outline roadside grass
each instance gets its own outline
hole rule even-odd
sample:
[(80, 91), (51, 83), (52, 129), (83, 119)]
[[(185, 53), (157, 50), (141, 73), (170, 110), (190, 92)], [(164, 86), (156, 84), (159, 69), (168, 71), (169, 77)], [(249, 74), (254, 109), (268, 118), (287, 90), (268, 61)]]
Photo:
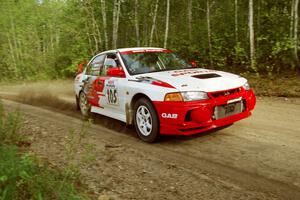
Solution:
[(298, 75), (284, 75), (264, 76), (260, 75), (259, 77), (252, 75), (245, 75), (254, 91), (257, 96), (264, 96), (285, 97), (300, 97), (300, 76)]
[(17, 109), (15, 112), (5, 113), (4, 108), (2, 103), (0, 101), (0, 145), (5, 145), (3, 144), (10, 145), (16, 145), (24, 139), (21, 134), (18, 134), (21, 127), (22, 122), (20, 113)]
[(0, 149), (0, 200), (9, 200), (14, 199), (18, 200), (31, 199), (35, 199), (39, 200), (46, 199), (52, 200), (61, 199), (73, 199), (71, 200), (88, 199), (79, 192), (72, 178), (65, 175), (59, 171), (40, 164), (38, 160), (32, 156), (19, 154), (18, 150), (16, 146), (1, 146)]
[[(27, 199), (46, 200), (56, 200), (63, 199), (74, 200), (89, 199), (87, 195), (84, 194), (82, 185), (78, 175), (73, 174), (74, 169), (60, 170), (52, 168), (44, 162), (40, 160), (36, 157), (28, 154), (19, 146), (27, 139), (20, 135), (20, 130), (22, 126), (22, 118), (19, 111), (5, 113), (1, 101), (0, 103), (0, 200), (23, 200)], [(69, 151), (73, 151), (71, 147)]]

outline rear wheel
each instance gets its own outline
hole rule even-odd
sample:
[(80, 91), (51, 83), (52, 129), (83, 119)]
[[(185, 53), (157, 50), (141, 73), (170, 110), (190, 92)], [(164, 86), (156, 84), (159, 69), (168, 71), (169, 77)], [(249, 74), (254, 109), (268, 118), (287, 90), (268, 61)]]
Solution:
[(79, 110), (80, 110), (79, 100), (79, 96), (78, 98), (76, 94), (75, 98), (76, 100), (76, 109)]
[(141, 98), (135, 103), (134, 110), (134, 120), (136, 131), (140, 139), (141, 139), (146, 142), (153, 142), (157, 140), (159, 136), (159, 123), (156, 112), (152, 105), (150, 101), (145, 98)]
[(86, 94), (83, 92), (81, 92), (79, 96), (79, 104), (80, 110), (85, 120), (86, 119), (87, 119), (91, 117), (91, 115), (90, 111), (91, 107), (88, 101)]

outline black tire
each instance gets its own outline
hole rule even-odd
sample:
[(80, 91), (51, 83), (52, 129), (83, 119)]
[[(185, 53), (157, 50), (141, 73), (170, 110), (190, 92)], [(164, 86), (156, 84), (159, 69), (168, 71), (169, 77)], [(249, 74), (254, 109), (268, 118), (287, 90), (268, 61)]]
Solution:
[(140, 139), (146, 142), (151, 143), (157, 141), (159, 137), (159, 122), (156, 111), (153, 106), (151, 102), (147, 99), (145, 98), (141, 98), (136, 101), (136, 102), (134, 106), (134, 123), (137, 134)]
[(90, 113), (91, 107), (88, 101), (85, 93), (84, 92), (80, 92), (78, 100), (80, 110), (83, 117), (83, 119), (88, 120), (88, 119), (93, 118), (93, 116), (91, 112)]
[(76, 94), (75, 99), (76, 97), (76, 110), (80, 110), (79, 100), (79, 96), (78, 98)]

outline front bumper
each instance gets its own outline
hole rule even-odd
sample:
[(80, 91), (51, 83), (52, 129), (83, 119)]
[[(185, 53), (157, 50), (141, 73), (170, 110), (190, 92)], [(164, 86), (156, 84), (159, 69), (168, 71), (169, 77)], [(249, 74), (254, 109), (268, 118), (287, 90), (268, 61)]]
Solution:
[[(228, 125), (245, 118), (249, 117), (256, 104), (256, 98), (252, 90), (247, 91), (242, 88), (234, 89), (236, 91), (229, 94), (217, 96), (213, 94), (209, 94), (210, 99), (201, 101), (187, 102), (153, 102), (156, 109), (160, 124), (160, 134), (177, 135), (190, 135), (210, 130), (216, 128)], [(215, 119), (214, 114), (215, 107), (225, 105), (230, 101), (230, 100), (240, 98), (244, 106), (243, 111), (237, 114), (235, 114), (219, 119)]]

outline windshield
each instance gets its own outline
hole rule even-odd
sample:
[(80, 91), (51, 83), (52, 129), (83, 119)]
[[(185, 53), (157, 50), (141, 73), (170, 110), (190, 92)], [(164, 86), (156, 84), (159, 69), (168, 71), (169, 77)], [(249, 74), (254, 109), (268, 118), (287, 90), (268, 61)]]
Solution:
[(191, 68), (192, 66), (182, 59), (173, 53), (169, 52), (141, 52), (139, 53), (121, 53), (121, 55), (123, 59), (125, 65), (131, 75), (134, 75), (146, 73), (163, 71), (180, 69)]

